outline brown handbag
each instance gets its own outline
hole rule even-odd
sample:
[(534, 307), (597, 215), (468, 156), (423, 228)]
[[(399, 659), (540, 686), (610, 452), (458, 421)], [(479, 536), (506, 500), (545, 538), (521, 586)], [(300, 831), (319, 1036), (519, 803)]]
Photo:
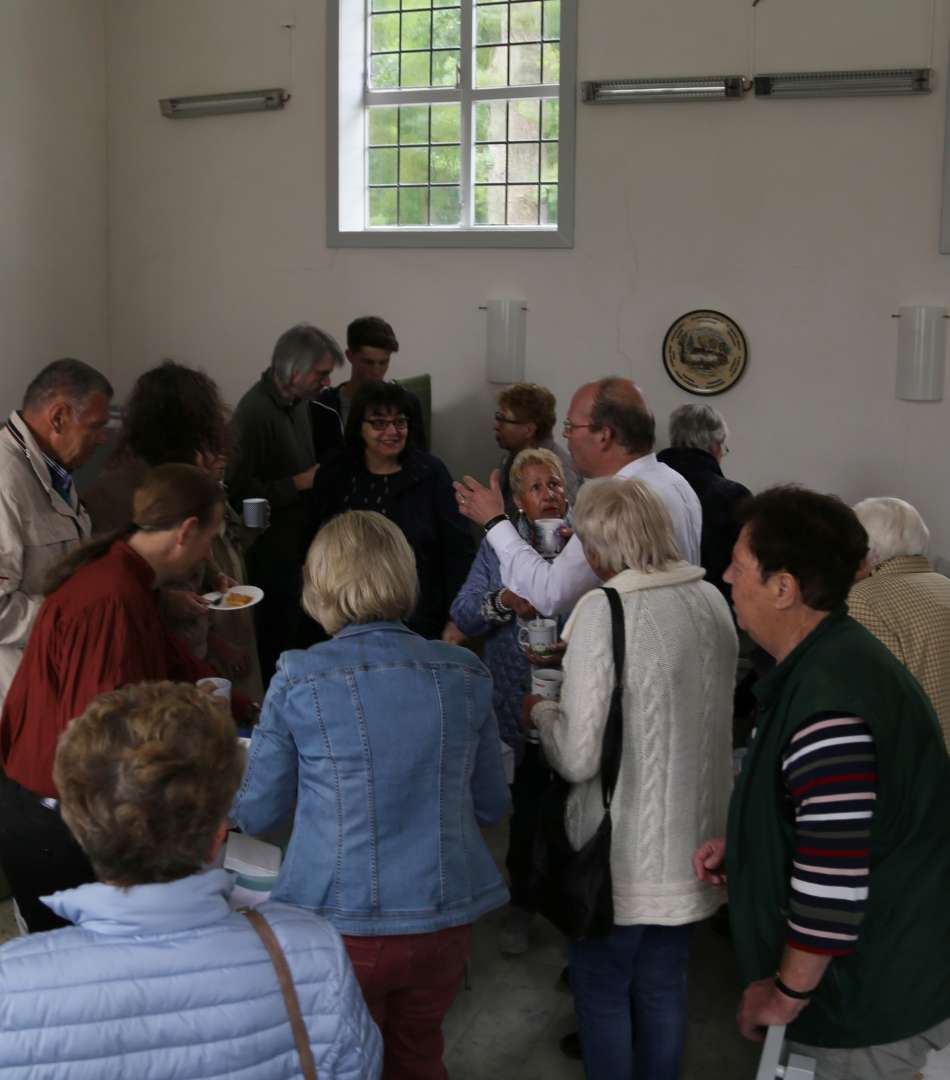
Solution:
[(272, 929), (264, 917), (254, 909), (242, 909), (241, 913), (246, 917), (261, 939), (269, 955), (276, 973), (289, 1018), (300, 1062), (302, 1074), (305, 1080), (318, 1080), (318, 1074), (292, 975), (284, 953)]

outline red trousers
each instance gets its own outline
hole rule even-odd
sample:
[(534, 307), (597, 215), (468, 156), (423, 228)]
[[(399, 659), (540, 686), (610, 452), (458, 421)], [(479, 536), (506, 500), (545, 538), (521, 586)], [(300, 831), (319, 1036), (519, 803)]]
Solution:
[(369, 1010), (381, 1033), (384, 1043), (383, 1080), (447, 1080), (448, 1074), (442, 1061), (443, 1047), (442, 1022), (456, 995), (470, 950), (471, 928), (467, 925), (424, 934), (363, 937), (342, 935)]

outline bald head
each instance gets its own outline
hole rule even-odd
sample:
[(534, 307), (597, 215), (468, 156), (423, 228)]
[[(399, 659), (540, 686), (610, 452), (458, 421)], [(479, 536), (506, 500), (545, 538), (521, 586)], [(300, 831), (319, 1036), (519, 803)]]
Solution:
[(612, 475), (630, 461), (649, 453), (653, 450), (655, 428), (654, 419), (641, 392), (631, 380), (618, 377), (610, 377), (580, 386), (572, 399), (564, 432), (576, 468), (582, 476), (591, 477)]

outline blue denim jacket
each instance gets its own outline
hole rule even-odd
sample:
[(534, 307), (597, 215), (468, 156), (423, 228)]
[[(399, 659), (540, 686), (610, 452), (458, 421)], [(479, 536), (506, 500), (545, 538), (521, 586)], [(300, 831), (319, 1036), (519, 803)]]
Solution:
[(497, 725), (491, 706), (492, 680), (482, 663), (468, 650), (420, 637), (399, 622), (375, 622), (345, 627), (335, 638), (305, 651), (284, 652), (266, 696), (260, 722), (253, 734), (247, 772), (232, 809), (232, 818), (245, 832), (260, 833), (284, 821), (296, 804), (293, 832), (272, 898), (318, 911), (342, 933), (367, 936), (428, 932), (465, 924), (508, 901), (508, 892), (478, 827), (499, 820), (510, 808)]

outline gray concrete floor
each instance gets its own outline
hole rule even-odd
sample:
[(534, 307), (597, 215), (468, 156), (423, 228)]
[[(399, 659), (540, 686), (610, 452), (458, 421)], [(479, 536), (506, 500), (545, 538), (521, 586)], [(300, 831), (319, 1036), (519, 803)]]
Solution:
[[(536, 919), (531, 950), (521, 958), (505, 958), (498, 951), (498, 940), (505, 913), (499, 910), (476, 924), (470, 970), (471, 989), (461, 991), (445, 1022), (445, 1060), (452, 1080), (583, 1080), (583, 1067), (561, 1055), (558, 1043), (561, 1036), (575, 1029), (572, 997), (557, 983), (567, 955), (564, 941), (552, 927)], [(691, 957), (690, 974), (689, 1034), (682, 1080), (753, 1080), (757, 1064), (759, 1047), (741, 1039), (735, 1027), (735, 1013), (739, 998), (731, 944), (706, 923), (698, 929)], [(487, 831), (487, 838), (497, 858), (503, 853), (508, 830), (506, 826)]]

